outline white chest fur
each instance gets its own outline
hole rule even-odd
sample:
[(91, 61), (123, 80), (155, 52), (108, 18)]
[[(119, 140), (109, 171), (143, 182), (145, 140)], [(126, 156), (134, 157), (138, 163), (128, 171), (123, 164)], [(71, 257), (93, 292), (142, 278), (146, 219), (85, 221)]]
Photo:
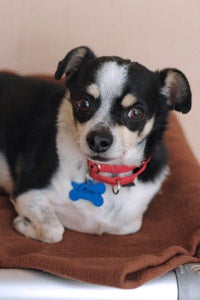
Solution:
[(61, 170), (58, 170), (57, 175), (53, 178), (51, 186), (48, 190), (48, 198), (53, 206), (59, 220), (67, 228), (83, 232), (102, 234), (100, 233), (123, 234), (127, 234), (135, 232), (140, 229), (142, 221), (142, 216), (153, 196), (157, 193), (166, 174), (164, 171), (154, 183), (143, 183), (138, 180), (135, 181), (135, 187), (123, 187), (117, 195), (113, 194), (111, 186), (106, 185), (106, 192), (102, 195), (104, 201), (103, 205), (99, 207), (95, 207), (89, 200), (81, 199), (75, 202), (70, 199), (69, 194), (70, 190), (72, 190), (70, 176), (64, 177)]

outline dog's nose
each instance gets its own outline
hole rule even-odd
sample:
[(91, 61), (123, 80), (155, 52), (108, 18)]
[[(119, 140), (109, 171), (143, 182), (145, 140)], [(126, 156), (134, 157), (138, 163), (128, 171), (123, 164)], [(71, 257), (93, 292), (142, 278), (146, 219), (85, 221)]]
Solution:
[(106, 130), (100, 130), (102, 131), (97, 130), (99, 131), (91, 131), (88, 135), (86, 139), (90, 149), (96, 152), (101, 153), (99, 152), (104, 152), (110, 148), (113, 142), (113, 137), (110, 131)]

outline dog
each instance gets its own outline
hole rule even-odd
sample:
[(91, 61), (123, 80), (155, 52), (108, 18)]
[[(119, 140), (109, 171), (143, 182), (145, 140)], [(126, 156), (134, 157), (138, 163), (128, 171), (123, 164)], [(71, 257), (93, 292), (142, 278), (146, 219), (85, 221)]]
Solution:
[(0, 74), (0, 186), (9, 194), (17, 214), (13, 224), (15, 229), (27, 237), (49, 243), (56, 243), (63, 239), (64, 228), (91, 234), (103, 234), (126, 235), (136, 233), (142, 226), (143, 215), (154, 196), (159, 192), (162, 184), (169, 172), (166, 149), (163, 140), (163, 134), (166, 129), (170, 110), (188, 113), (191, 108), (191, 90), (187, 79), (182, 72), (174, 68), (167, 68), (160, 71), (151, 71), (139, 63), (113, 56), (96, 57), (92, 50), (84, 45), (72, 50), (59, 62), (55, 77), (57, 81), (65, 74), (65, 83), (3, 73)]

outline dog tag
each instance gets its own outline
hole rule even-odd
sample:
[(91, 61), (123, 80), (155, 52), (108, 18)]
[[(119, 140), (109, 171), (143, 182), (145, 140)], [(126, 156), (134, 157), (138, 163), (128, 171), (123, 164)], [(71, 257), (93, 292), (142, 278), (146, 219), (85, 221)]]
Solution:
[(102, 194), (104, 193), (106, 189), (105, 184), (101, 182), (97, 182), (97, 183), (89, 179), (85, 182), (81, 183), (77, 183), (73, 181), (71, 182), (73, 189), (69, 192), (69, 196), (72, 201), (76, 201), (80, 199), (82, 200), (86, 200), (90, 202), (95, 206), (98, 207), (102, 206), (104, 201), (103, 200)]

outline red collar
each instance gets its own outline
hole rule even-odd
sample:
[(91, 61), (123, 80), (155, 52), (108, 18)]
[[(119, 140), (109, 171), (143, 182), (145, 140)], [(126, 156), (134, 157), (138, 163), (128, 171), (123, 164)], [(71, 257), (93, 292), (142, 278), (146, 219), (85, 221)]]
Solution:
[[(131, 184), (133, 184), (135, 179), (145, 170), (147, 166), (151, 159), (151, 157), (150, 156), (147, 160), (142, 163), (139, 167), (137, 166), (114, 165), (96, 163), (88, 159), (89, 160), (87, 160), (89, 168), (89, 174), (94, 180), (106, 183), (111, 185), (112, 186), (123, 186)], [(135, 171), (133, 174), (126, 176), (121, 177), (120, 174), (129, 172), (131, 171)], [(108, 173), (113, 175), (110, 177), (100, 174), (102, 173)]]

